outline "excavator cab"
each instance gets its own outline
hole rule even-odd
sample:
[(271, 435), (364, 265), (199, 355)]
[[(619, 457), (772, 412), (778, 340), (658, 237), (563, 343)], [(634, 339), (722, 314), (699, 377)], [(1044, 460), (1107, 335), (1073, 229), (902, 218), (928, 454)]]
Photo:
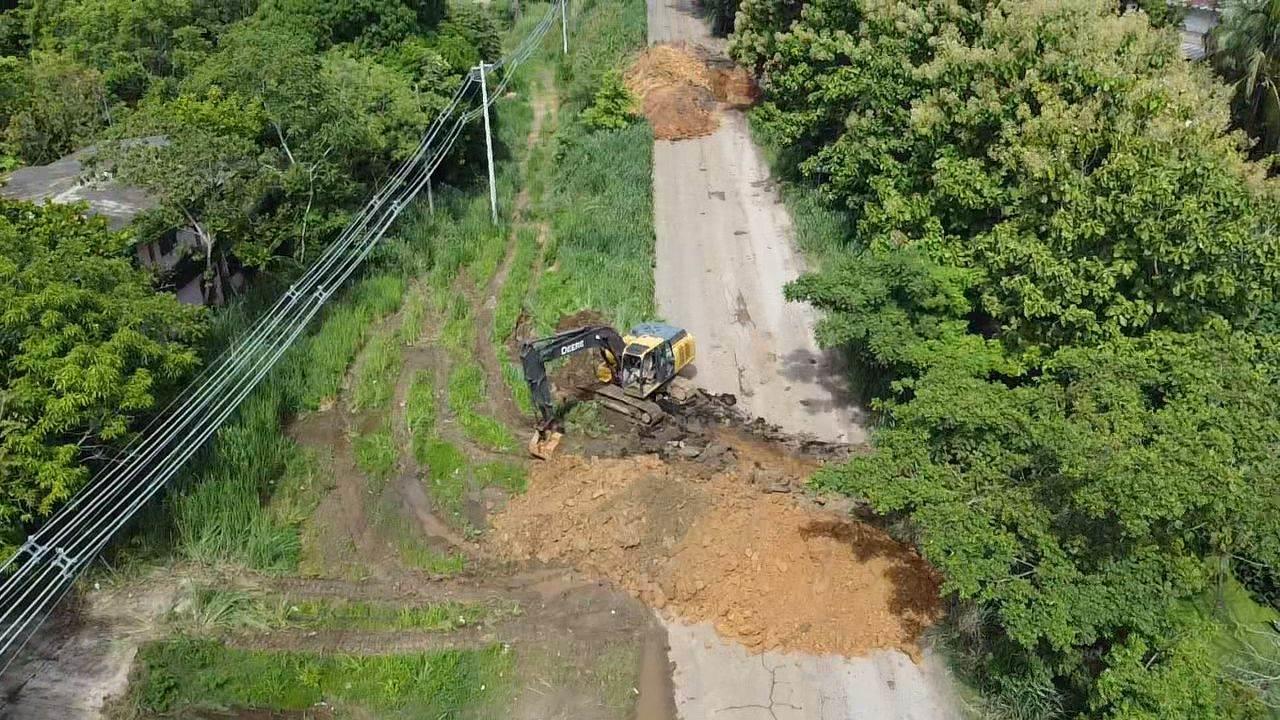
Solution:
[(687, 331), (660, 323), (647, 323), (636, 326), (624, 337), (625, 347), (622, 359), (622, 388), (628, 395), (638, 398), (648, 398), (669, 382), (682, 370), (694, 360), (694, 341)]

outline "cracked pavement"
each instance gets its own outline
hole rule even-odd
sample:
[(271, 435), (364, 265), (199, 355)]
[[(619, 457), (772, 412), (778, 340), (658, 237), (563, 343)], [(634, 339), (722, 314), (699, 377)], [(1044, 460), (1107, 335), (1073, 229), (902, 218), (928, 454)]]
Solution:
[(753, 656), (741, 645), (720, 638), (709, 624), (690, 625), (664, 619), (670, 644), (669, 657), (674, 666), (673, 681), (678, 716), (686, 720), (949, 720), (960, 717), (942, 660), (927, 651), (920, 666), (899, 651), (881, 651), (860, 659), (772, 651)]

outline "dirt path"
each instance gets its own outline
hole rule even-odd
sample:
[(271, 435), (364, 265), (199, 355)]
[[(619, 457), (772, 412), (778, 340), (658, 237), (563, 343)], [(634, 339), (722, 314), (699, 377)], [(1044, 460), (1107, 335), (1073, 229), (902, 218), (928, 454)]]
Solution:
[(161, 631), (156, 619), (172, 608), (177, 592), (167, 569), (121, 586), (87, 590), (83, 598), (64, 606), (35, 636), (26, 649), (0, 678), (0, 718), (31, 720), (75, 720), (99, 718), (107, 700), (127, 688), (129, 669), (141, 644), (158, 636)]
[[(656, 141), (654, 161), (657, 246), (656, 293), (662, 316), (690, 330), (699, 341), (696, 381), (710, 391), (735, 393), (746, 410), (792, 432), (809, 433), (826, 440), (854, 443), (866, 442), (861, 413), (849, 402), (839, 368), (832, 355), (819, 351), (813, 339), (814, 315), (807, 307), (783, 301), (782, 287), (802, 271), (804, 263), (793, 246), (791, 221), (771, 182), (767, 165), (750, 138), (744, 114), (725, 110), (718, 131), (689, 141)], [(790, 652), (749, 655), (741, 645), (722, 639), (708, 624), (667, 623), (678, 715), (689, 720), (718, 717), (740, 720), (800, 718), (951, 718), (956, 704), (942, 661), (926, 648), (920, 665), (898, 650), (877, 651), (855, 659)], [(716, 52), (724, 47), (694, 14), (692, 0), (648, 0), (650, 43), (687, 42)]]
[[(793, 248), (791, 220), (772, 184), (766, 162), (751, 140), (745, 116), (737, 110), (723, 110), (719, 129), (703, 138), (655, 142), (654, 165), (657, 245), (656, 298), (661, 316), (689, 330), (699, 342), (696, 381), (709, 391), (735, 394), (749, 412), (794, 433), (809, 433), (825, 440), (856, 443), (865, 441), (862, 413), (850, 402), (836, 356), (819, 350), (813, 337), (815, 314), (805, 305), (783, 301), (782, 287), (801, 273), (804, 262)], [(724, 42), (708, 36), (705, 25), (690, 13), (687, 0), (649, 0), (650, 42), (687, 42), (716, 52)]]
[[(476, 317), (476, 351), (479, 361), (485, 372), (491, 404), (496, 416), (506, 422), (521, 427), (525, 421), (510, 392), (506, 391), (502, 371), (502, 364), (492, 340), (495, 328), (495, 316), (500, 294), (510, 274), (515, 259), (520, 229), (526, 225), (530, 199), (530, 193), (527, 181), (516, 196), (508, 242), (502, 262), (485, 289)], [(534, 94), (531, 100), (533, 116), (524, 151), (526, 168), (531, 154), (542, 137), (545, 123), (554, 111), (558, 103), (552, 82), (545, 77), (541, 83), (543, 91)], [(546, 234), (545, 223), (540, 223), (539, 238)]]

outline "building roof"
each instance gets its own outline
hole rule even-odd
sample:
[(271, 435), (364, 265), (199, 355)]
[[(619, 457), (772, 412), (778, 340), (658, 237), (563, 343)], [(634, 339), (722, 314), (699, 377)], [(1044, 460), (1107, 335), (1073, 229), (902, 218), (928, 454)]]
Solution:
[[(22, 168), (14, 171), (6, 177), (0, 195), (6, 198), (37, 203), (52, 202), (62, 204), (86, 202), (92, 214), (105, 217), (112, 230), (123, 229), (138, 215), (157, 206), (158, 202), (143, 189), (122, 184), (104, 176), (90, 177), (85, 165), (97, 151), (96, 146), (89, 146), (47, 165)], [(160, 136), (136, 139), (129, 142), (154, 146), (167, 145), (167, 139)]]

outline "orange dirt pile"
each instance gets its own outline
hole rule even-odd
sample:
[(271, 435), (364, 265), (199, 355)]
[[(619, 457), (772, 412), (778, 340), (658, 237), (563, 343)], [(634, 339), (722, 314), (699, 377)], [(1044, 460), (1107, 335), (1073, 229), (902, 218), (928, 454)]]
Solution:
[(706, 60), (685, 47), (668, 45), (655, 45), (640, 55), (625, 75), (624, 81), (627, 88), (639, 101), (642, 112), (653, 127), (656, 138), (664, 140), (680, 140), (708, 135), (719, 127), (713, 83), (713, 74), (707, 67)]
[(764, 492), (764, 483), (777, 488), (779, 475), (793, 482), (802, 481), (786, 463), (763, 469), (758, 460), (740, 460), (726, 472), (714, 474), (692, 462), (667, 463), (654, 456), (591, 460), (567, 455), (533, 466), (527, 494), (515, 498), (494, 521), (487, 541), (490, 551), (507, 559), (563, 563), (609, 578), (645, 602), (688, 621), (713, 623), (721, 635), (736, 639), (755, 651), (777, 649), (852, 656), (883, 648), (899, 648), (915, 656), (920, 632), (940, 617), (937, 573), (919, 556), (878, 530), (817, 508), (790, 494)]

